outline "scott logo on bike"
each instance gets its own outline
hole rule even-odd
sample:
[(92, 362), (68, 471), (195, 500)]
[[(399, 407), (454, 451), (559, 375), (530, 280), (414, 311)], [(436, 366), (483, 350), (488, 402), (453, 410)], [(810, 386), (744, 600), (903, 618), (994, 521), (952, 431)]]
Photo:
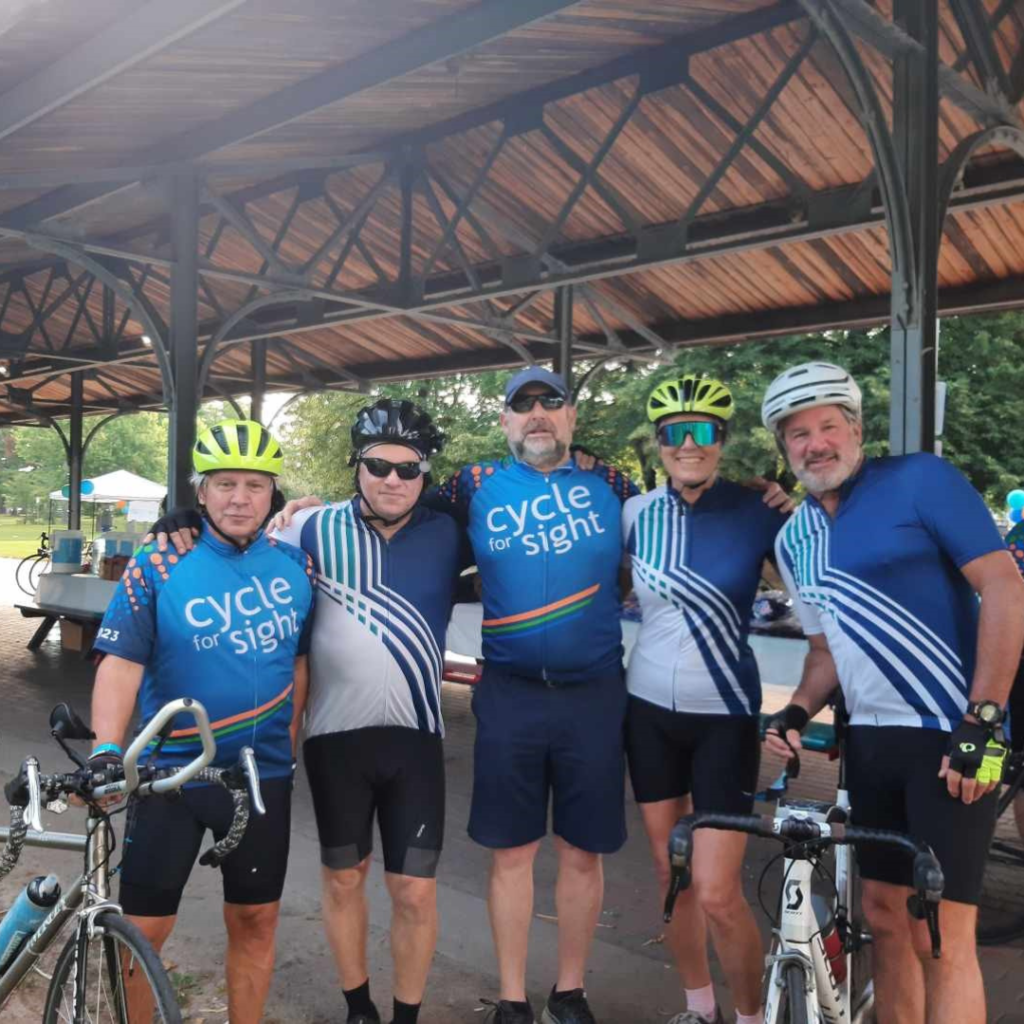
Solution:
[(799, 910), (803, 903), (804, 897), (799, 881), (795, 879), (788, 881), (785, 887), (786, 910), (791, 911)]

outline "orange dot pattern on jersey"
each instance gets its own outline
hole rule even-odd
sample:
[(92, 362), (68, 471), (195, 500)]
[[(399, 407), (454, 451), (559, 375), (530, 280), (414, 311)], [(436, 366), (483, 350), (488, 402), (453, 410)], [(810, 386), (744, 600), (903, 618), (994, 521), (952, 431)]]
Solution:
[(137, 559), (133, 557), (128, 563), (122, 577), (129, 601), (133, 611), (138, 611), (139, 605), (137, 589), (146, 589), (146, 584), (142, 574), (142, 570), (137, 563)]

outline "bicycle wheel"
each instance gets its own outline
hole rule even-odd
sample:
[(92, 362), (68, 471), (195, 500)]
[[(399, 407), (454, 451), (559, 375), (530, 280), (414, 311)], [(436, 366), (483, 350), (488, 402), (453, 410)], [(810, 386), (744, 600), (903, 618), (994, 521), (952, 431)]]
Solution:
[(977, 937), (980, 944), (989, 945), (1008, 943), (1024, 935), (1024, 754), (1016, 754), (1007, 775), (1009, 781), (1000, 794), (995, 830), (989, 850), (978, 909)]
[(782, 970), (784, 997), (777, 1020), (779, 1024), (809, 1024), (807, 1009), (807, 999), (804, 970), (797, 964), (792, 962), (784, 964)]
[[(172, 987), (158, 955), (138, 929), (116, 913), (108, 911), (97, 916), (94, 935), (90, 938), (77, 929), (67, 942), (58, 959), (47, 995), (43, 1024), (70, 1024), (76, 1020), (76, 1006), (81, 1007), (81, 1019), (90, 1024), (141, 1024), (151, 1022), (162, 1024), (181, 1024), (182, 1020)], [(152, 1016), (129, 1012), (129, 998), (133, 1006), (153, 1004)]]
[(37, 554), (33, 554), (22, 559), (15, 570), (15, 581), (20, 590), (28, 596), (34, 598), (36, 591), (36, 584), (41, 567), (40, 562), (49, 560)]

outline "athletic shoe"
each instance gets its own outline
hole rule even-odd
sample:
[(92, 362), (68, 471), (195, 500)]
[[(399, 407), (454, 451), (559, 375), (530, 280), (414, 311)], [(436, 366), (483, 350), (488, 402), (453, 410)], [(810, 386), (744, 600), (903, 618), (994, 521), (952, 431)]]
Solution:
[(721, 1009), (716, 1006), (716, 1012), (713, 1021), (709, 1022), (706, 1017), (693, 1011), (685, 1011), (674, 1016), (666, 1024), (724, 1024), (724, 1019), (722, 1015)]
[(596, 1020), (590, 1009), (583, 988), (576, 988), (563, 997), (556, 999), (553, 990), (542, 1015), (542, 1024), (596, 1024)]
[(360, 1013), (347, 1018), (347, 1024), (381, 1024), (381, 1019), (378, 1013), (371, 1014)]
[(536, 1024), (532, 1010), (527, 1002), (527, 1009), (520, 1009), (517, 1005), (505, 1000), (496, 1002), (486, 999), (481, 999), (481, 1004), (492, 1008), (485, 1019), (485, 1024)]

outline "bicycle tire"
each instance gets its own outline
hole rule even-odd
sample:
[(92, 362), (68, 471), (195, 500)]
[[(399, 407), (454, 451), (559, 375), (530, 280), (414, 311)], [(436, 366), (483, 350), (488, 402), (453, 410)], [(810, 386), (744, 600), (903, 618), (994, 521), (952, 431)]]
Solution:
[(1024, 793), (1024, 756), (1016, 755), (1014, 770), (999, 796), (995, 829), (988, 853), (978, 907), (977, 939), (980, 945), (996, 945), (1009, 943), (1024, 936), (1024, 831), (1024, 818), (1018, 823), (1014, 807), (1015, 799)]
[(15, 570), (15, 580), (19, 589), (28, 596), (34, 599), (36, 591), (36, 583), (39, 573), (39, 563), (44, 560), (42, 555), (32, 554), (21, 560)]
[(183, 1024), (172, 986), (159, 956), (138, 928), (115, 912), (107, 911), (97, 915), (94, 935), (85, 940), (83, 962), (79, 965), (80, 930), (76, 929), (64, 947), (57, 961), (48, 991), (43, 1019), (44, 1024), (69, 1024), (74, 1021), (79, 967), (83, 971), (88, 1024), (139, 1024), (137, 1015), (129, 1021), (126, 1002), (125, 969), (133, 976), (140, 970), (153, 1002), (154, 1009), (151, 1020), (160, 1024)]
[(807, 1008), (804, 970), (796, 963), (790, 962), (783, 965), (782, 970), (783, 988), (785, 995), (785, 1000), (778, 1018), (778, 1024), (810, 1024), (807, 1012)]

